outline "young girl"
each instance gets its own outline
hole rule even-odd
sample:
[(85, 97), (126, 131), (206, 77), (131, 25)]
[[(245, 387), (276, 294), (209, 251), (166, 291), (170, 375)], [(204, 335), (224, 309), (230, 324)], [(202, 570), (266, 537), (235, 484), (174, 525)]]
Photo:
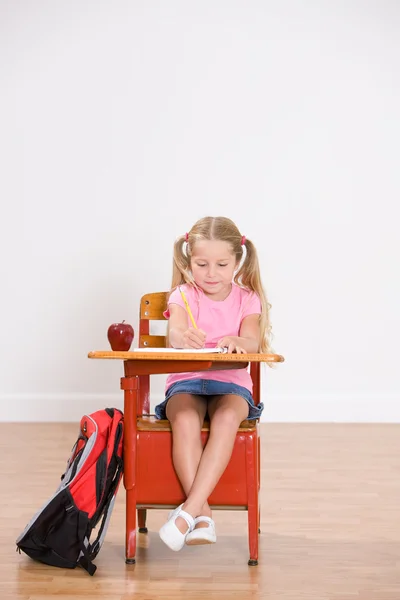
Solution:
[[(169, 345), (175, 348), (227, 347), (228, 352), (246, 353), (269, 352), (269, 327), (268, 305), (261, 281), (257, 254), (253, 243), (242, 234), (230, 219), (222, 217), (207, 217), (198, 221), (191, 230), (175, 242), (172, 287), (165, 316), (169, 319), (168, 330)], [(154, 409), (158, 418), (170, 420), (173, 436), (173, 464), (187, 498), (183, 504), (170, 513), (168, 520), (159, 531), (160, 537), (172, 550), (179, 551), (185, 543), (190, 545), (216, 542), (215, 526), (207, 500), (224, 471), (230, 459), (238, 427), (243, 420), (259, 418), (264, 404), (255, 405), (252, 396), (252, 382), (248, 369), (230, 369), (200, 372), (178, 373), (167, 377), (165, 401)], [(206, 413), (210, 420), (210, 434), (204, 450), (201, 441), (201, 430)], [(185, 306), (179, 287), (185, 294), (197, 328), (193, 326)]]

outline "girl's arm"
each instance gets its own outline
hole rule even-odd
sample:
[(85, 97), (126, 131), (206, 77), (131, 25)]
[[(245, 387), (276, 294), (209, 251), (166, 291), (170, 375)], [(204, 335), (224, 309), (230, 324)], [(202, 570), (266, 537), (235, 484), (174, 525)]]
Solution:
[(205, 344), (206, 334), (202, 330), (191, 327), (188, 328), (188, 316), (186, 310), (182, 307), (176, 304), (170, 304), (169, 307), (170, 316), (168, 326), (168, 334), (167, 332), (168, 345), (174, 348), (203, 348)]
[(247, 353), (259, 353), (260, 336), (259, 314), (252, 314), (244, 318), (240, 327), (239, 336), (225, 336), (216, 344), (221, 347), (228, 347), (228, 352)]

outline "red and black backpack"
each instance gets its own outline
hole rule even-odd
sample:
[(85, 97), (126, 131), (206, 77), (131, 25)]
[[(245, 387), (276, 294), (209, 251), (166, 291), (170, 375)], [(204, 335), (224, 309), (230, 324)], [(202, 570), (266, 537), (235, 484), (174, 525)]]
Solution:
[[(16, 541), (17, 549), (21, 550), (34, 559), (50, 565), (72, 569), (79, 565), (91, 575), (95, 573), (96, 567), (92, 562), (102, 546), (109, 522), (123, 471), (123, 415), (121, 411), (109, 408), (81, 417), (80, 432), (69, 459), (65, 473), (61, 477), (61, 483), (54, 495), (33, 518)], [(90, 543), (91, 531), (100, 523), (96, 538)]]

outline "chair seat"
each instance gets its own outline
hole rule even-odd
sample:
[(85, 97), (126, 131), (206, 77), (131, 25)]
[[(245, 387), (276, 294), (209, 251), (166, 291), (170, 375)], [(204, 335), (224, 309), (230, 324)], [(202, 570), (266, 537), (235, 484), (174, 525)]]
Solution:
[[(138, 431), (171, 431), (170, 421), (166, 420), (157, 419), (154, 415), (139, 415), (137, 421), (137, 427)], [(255, 420), (243, 420), (239, 427), (239, 431), (254, 431), (257, 427), (258, 421), (254, 419)], [(204, 421), (202, 431), (209, 431), (209, 421)]]
[[(158, 506), (178, 506), (187, 499), (177, 476), (171, 459), (173, 442), (169, 420), (159, 420), (153, 415), (138, 415), (135, 439), (135, 483), (134, 487), (137, 507), (146, 508)], [(258, 424), (257, 420), (247, 420), (242, 422), (237, 432), (235, 442), (230, 460), (218, 483), (209, 498), (209, 504), (213, 506), (237, 508), (241, 509), (256, 506), (255, 515), (259, 514), (255, 496), (258, 490), (259, 475), (258, 470), (259, 458), (258, 453), (259, 447)], [(206, 444), (209, 433), (209, 423), (205, 422), (201, 434), (202, 445)]]

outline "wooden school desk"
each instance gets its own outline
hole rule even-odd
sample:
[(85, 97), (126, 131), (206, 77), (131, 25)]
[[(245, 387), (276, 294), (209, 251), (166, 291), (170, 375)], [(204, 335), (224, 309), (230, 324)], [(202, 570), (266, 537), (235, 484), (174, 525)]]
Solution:
[[(153, 467), (160, 473), (164, 462), (172, 464), (170, 442), (157, 445), (150, 441), (153, 432), (159, 428), (156, 419), (148, 416), (150, 403), (149, 375), (227, 369), (247, 368), (250, 362), (253, 382), (253, 397), (256, 404), (260, 403), (260, 363), (265, 362), (277, 363), (285, 360), (281, 355), (257, 353), (252, 354), (183, 352), (152, 348), (151, 352), (140, 349), (126, 352), (112, 351), (93, 351), (88, 354), (90, 359), (121, 360), (124, 364), (124, 375), (121, 379), (121, 388), (124, 392), (124, 485), (127, 493), (126, 512), (126, 563), (134, 563), (136, 550), (136, 507), (139, 513), (139, 527), (145, 532), (145, 522), (140, 522), (140, 514), (146, 515), (144, 508), (175, 506), (184, 501), (183, 491), (178, 483), (174, 483), (176, 476), (172, 473), (170, 484), (161, 486)], [(257, 564), (258, 554), (258, 536), (253, 532), (258, 530), (259, 520), (258, 508), (254, 506), (250, 514), (249, 501), (238, 498), (237, 503), (239, 508), (246, 508), (249, 512), (249, 534), (252, 530), (250, 545), (250, 564)], [(258, 428), (254, 422), (243, 422), (243, 445), (250, 443), (244, 440), (245, 431), (255, 438), (252, 442), (257, 454)], [(219, 495), (218, 484), (215, 493), (210, 497), (211, 503), (217, 508), (228, 508), (226, 498), (227, 492)], [(252, 484), (258, 502), (259, 475)], [(239, 488), (235, 487), (229, 490), (228, 498), (232, 498), (232, 491)], [(259, 471), (259, 458), (255, 457), (258, 473)], [(153, 464), (150, 454), (157, 454)], [(243, 453), (249, 455), (249, 444)], [(236, 506), (233, 497), (232, 508)]]

